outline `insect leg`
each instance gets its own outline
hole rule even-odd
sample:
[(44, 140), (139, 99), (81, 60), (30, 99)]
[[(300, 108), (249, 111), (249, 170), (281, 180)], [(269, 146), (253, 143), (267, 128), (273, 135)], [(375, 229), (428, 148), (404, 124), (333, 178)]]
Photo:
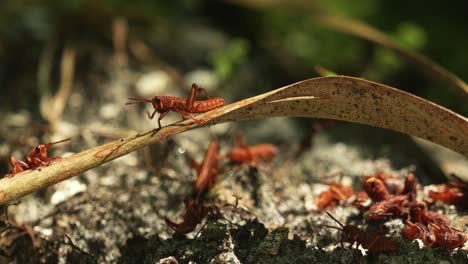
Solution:
[(187, 99), (186, 98), (185, 106), (185, 110), (188, 112), (190, 112), (193, 107), (193, 105), (199, 93), (198, 90), (198, 85), (194, 83), (193, 82), (190, 93)]
[(203, 122), (203, 121), (200, 120), (195, 118), (191, 113), (184, 111), (175, 111), (181, 115), (183, 116), (181, 117), (188, 116), (194, 121), (199, 124)]
[[(161, 113), (161, 114), (158, 119), (158, 123), (160, 129), (161, 127), (161, 121), (168, 112), (169, 114), (169, 111), (168, 111)], [(155, 111), (152, 116), (154, 116), (154, 113), (157, 111)]]
[(206, 221), (205, 222), (197, 233), (194, 238), (197, 238), (199, 235), (207, 225), (208, 224), (208, 220)]
[(194, 121), (199, 124), (203, 122), (203, 121), (200, 120), (195, 118), (192, 114), (188, 113), (186, 114)]
[(32, 157), (32, 161), (31, 164), (32, 162), (35, 166), (37, 164), (39, 166), (45, 166), (49, 165), (49, 163), (39, 158), (35, 157), (33, 159)]
[(29, 169), (29, 167), (25, 162), (17, 160), (12, 156), (10, 156), (9, 161), (12, 167), (12, 170), (7, 174), (4, 176), (9, 178), (14, 176), (14, 175), (27, 169)]
[(16, 166), (21, 168), (21, 171), (29, 169), (29, 165), (28, 165), (23, 161), (18, 161), (16, 165)]
[(358, 232), (357, 234), (353, 236), (350, 240), (350, 243), (353, 243), (349, 245), (351, 250), (354, 243), (357, 250), (360, 244), (362, 247), (362, 244), (359, 238), (360, 234)]
[(202, 93), (206, 96), (207, 99), (211, 99), (211, 97), (210, 97), (205, 89), (200, 87), (195, 83), (193, 83), (192, 86), (191, 91), (189, 96), (186, 100), (185, 106), (185, 110), (190, 113), (192, 109), (195, 101), (199, 94)]
[(149, 111), (146, 111), (146, 113), (149, 119), (153, 119), (156, 112), (157, 112), (156, 108), (152, 114), (151, 115)]
[(14, 166), (19, 162), (12, 156), (9, 157), (9, 162), (12, 167), (16, 167)]
[(211, 98), (208, 94), (206, 90), (204, 88), (198, 87), (197, 90), (197, 95), (201, 93), (203, 93), (205, 95), (207, 99), (211, 99)]
[(381, 237), (380, 235), (376, 235), (372, 241), (367, 247), (367, 249), (370, 251), (368, 252), (372, 251), (372, 246), (374, 246), (374, 244), (376, 245), (378, 244), (375, 244)]
[(193, 169), (194, 168), (197, 172), (198, 173), (200, 173), (201, 169), (201, 164), (198, 163), (194, 160), (193, 159), (191, 164)]
[(180, 227), (180, 224), (175, 223), (170, 220), (167, 218), (165, 218), (165, 221), (168, 226), (173, 230), (176, 232), (177, 232), (179, 227)]

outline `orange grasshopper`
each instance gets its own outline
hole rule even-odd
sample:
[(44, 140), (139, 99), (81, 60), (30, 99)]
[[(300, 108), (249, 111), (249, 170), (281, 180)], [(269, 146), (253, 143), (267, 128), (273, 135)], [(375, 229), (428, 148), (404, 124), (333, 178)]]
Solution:
[(278, 153), (278, 148), (272, 144), (260, 144), (252, 146), (246, 145), (241, 137), (236, 137), (236, 143), (237, 147), (233, 148), (227, 155), (227, 158), (231, 161), (239, 163), (249, 163), (252, 165), (256, 165), (259, 161), (263, 161), (268, 162), (272, 160), (274, 156)]
[[(154, 109), (153, 113), (146, 112), (149, 119), (153, 119), (156, 113), (160, 113), (158, 120), (159, 129), (161, 126), (161, 120), (171, 111), (176, 112), (183, 116), (188, 116), (197, 123), (201, 123), (201, 121), (195, 118), (191, 113), (204, 113), (224, 105), (225, 101), (223, 98), (211, 98), (204, 88), (199, 87), (195, 82), (192, 86), (190, 94), (187, 99), (173, 96), (155, 96), (150, 99), (129, 97), (128, 99), (133, 101), (125, 103), (127, 105), (141, 103), (150, 103)], [(207, 100), (195, 100), (201, 92), (207, 97)]]
[(206, 153), (203, 161), (201, 165), (192, 160), (192, 165), (196, 170), (198, 172), (198, 176), (196, 181), (194, 187), (197, 192), (197, 197), (196, 201), (199, 202), (201, 194), (205, 189), (208, 190), (213, 186), (214, 178), (218, 172), (219, 168), (218, 166), (219, 158), (219, 143), (216, 141), (212, 141), (209, 145), (208, 149)]
[(67, 141), (68, 141), (72, 138), (68, 138), (58, 141), (39, 145), (33, 148), (27, 156), (25, 161), (17, 160), (12, 156), (9, 157), (9, 162), (12, 167), (12, 169), (4, 176), (9, 178), (20, 172), (27, 170), (36, 168), (42, 166), (47, 166), (51, 164), (51, 162), (57, 159), (61, 159), (58, 156), (48, 157), (47, 150), (53, 145)]

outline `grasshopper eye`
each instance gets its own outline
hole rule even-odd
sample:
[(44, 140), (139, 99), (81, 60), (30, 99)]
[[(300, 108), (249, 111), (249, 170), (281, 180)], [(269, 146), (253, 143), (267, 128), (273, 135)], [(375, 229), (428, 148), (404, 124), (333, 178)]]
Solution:
[(36, 146), (35, 149), (36, 154), (40, 154), (40, 147), (38, 146)]
[(150, 102), (155, 109), (156, 111), (159, 108), (161, 100), (160, 99), (158, 96), (156, 96), (152, 98)]
[(160, 99), (160, 98), (156, 96), (154, 99), (155, 103), (159, 104), (161, 100)]
[(153, 103), (153, 107), (156, 109), (161, 108), (161, 100), (157, 95), (155, 98), (154, 96)]

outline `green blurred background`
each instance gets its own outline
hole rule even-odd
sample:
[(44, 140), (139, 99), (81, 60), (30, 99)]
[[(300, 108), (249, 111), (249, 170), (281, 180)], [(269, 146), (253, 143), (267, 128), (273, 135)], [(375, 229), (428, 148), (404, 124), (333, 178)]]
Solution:
[[(65, 1), (41, 0), (25, 0), (21, 1), (1, 1), (0, 6), (0, 110), (16, 111), (24, 109), (37, 114), (40, 89), (38, 89), (38, 66), (45, 53), (52, 51), (52, 75), (50, 79), (51, 87), (58, 87), (60, 58), (65, 45), (77, 47), (76, 79), (84, 85), (87, 92), (87, 100), (94, 100), (92, 91), (99, 83), (99, 78), (112, 78), (108, 70), (106, 56), (114, 51), (112, 31), (116, 18), (123, 19), (128, 26), (128, 39), (141, 41), (163, 63), (183, 72), (202, 67), (212, 70), (219, 78), (224, 90), (229, 90), (233, 100), (256, 94), (297, 81), (318, 76), (315, 67), (321, 66), (335, 73), (360, 77), (390, 85), (410, 92), (466, 115), (468, 110), (465, 98), (442, 83), (434, 82), (413, 65), (406, 62), (393, 52), (364, 40), (336, 31), (316, 23), (310, 18), (318, 14), (326, 14), (343, 16), (364, 22), (383, 32), (404, 47), (423, 54), (464, 80), (468, 80), (468, 18), (466, 14), (468, 2), (464, 0), (446, 2), (434, 1), (370, 0), (350, 1), (346, 0), (330, 1), (325, 0), (309, 1), (238, 0), (224, 1), (189, 0), (175, 1), (69, 0)], [(145, 63), (133, 59), (130, 51), (129, 66), (139, 70)], [(88, 74), (92, 69), (95, 74), (93, 79)]]

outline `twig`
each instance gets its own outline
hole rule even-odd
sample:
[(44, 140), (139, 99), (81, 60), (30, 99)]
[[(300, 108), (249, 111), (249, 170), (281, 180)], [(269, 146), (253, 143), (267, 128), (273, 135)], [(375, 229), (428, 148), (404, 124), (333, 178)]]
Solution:
[(114, 61), (118, 66), (122, 66), (127, 65), (128, 60), (126, 51), (127, 47), (128, 29), (128, 25), (126, 19), (122, 17), (117, 17), (113, 22), (113, 35), (114, 57)]
[(56, 41), (54, 37), (49, 37), (49, 38), (41, 54), (38, 67), (37, 78), (38, 92), (41, 97), (41, 107), (40, 111), (44, 116), (47, 111), (46, 104), (47, 106), (51, 96), (51, 92), (49, 87), (50, 83), (50, 75), (52, 68), (53, 60), (53, 56), (56, 46)]
[(90, 252), (85, 251), (76, 245), (75, 244), (71, 238), (66, 232), (64, 235), (67, 239), (69, 241), (65, 241), (64, 244), (71, 246), (72, 248), (85, 255), (89, 256), (93, 255), (89, 253)]
[[(75, 49), (68, 47), (63, 51), (61, 65), (61, 75), (60, 84), (58, 89), (55, 95), (49, 100), (42, 100), (41, 105), (42, 113), (44, 117), (49, 123), (54, 131), (60, 119), (71, 91), (74, 74), (75, 56)], [(49, 96), (47, 93), (43, 95), (47, 97)]]

